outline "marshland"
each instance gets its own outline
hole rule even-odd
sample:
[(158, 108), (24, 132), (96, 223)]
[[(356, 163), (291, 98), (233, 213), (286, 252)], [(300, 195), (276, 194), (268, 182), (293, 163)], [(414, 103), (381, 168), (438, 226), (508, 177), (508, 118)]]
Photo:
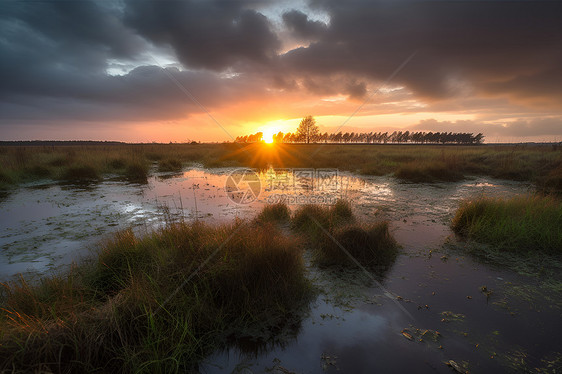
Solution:
[[(562, 149), (557, 145), (371, 145), (229, 143), (221, 144), (140, 144), (8, 146), (0, 147), (0, 196), (1, 258), (0, 362), (2, 371), (97, 372), (303, 373), (388, 371), (445, 372), (452, 370), (475, 372), (557, 372), (562, 364), (562, 347), (559, 342), (562, 287)], [(240, 175), (252, 177), (241, 187), (256, 194), (247, 200), (238, 200), (230, 185)]]

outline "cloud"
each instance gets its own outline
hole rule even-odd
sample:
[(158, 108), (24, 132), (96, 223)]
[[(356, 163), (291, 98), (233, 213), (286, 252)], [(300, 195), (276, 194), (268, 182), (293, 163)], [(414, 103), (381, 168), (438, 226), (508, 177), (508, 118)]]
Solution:
[[(560, 135), (558, 120), (562, 114), (562, 30), (560, 26), (561, 2), (366, 1), (313, 0), (307, 8), (279, 8), (252, 0), (230, 1), (211, 0), (161, 1), (81, 1), (67, 2), (6, 2), (0, 9), (0, 128), (23, 122), (94, 120), (101, 121), (165, 121), (189, 118), (205, 111), (177, 88), (178, 83), (186, 88), (210, 111), (226, 110), (240, 121), (269, 115), (288, 116), (317, 110), (323, 116), (350, 114), (357, 104), (378, 88), (408, 56), (417, 51), (415, 56), (386, 87), (392, 90), (377, 93), (357, 115), (397, 112), (462, 113), (481, 119), (468, 123), (433, 122), (436, 127), (466, 127), (505, 136)], [(122, 76), (108, 75), (108, 68), (119, 64), (130, 66)], [(173, 67), (155, 66), (154, 58), (168, 61)], [(327, 22), (316, 21), (311, 12), (321, 13)], [(278, 9), (278, 21), (273, 20), (269, 7)], [(338, 101), (325, 101), (330, 97), (344, 98)]]
[(411, 127), (414, 130), (422, 131), (445, 132), (462, 132), (483, 133), (489, 138), (493, 136), (508, 137), (526, 137), (549, 136), (562, 137), (562, 116), (556, 117), (537, 118), (529, 120), (516, 120), (504, 122), (486, 122), (470, 120), (446, 121), (440, 121), (433, 119), (423, 120)]
[(307, 15), (300, 11), (292, 9), (294, 10), (283, 13), (282, 18), (287, 27), (297, 38), (308, 39), (315, 39), (319, 37), (327, 31), (327, 26), (324, 22), (310, 20)]
[(308, 46), (289, 51), (282, 58), (286, 67), (295, 73), (320, 75), (345, 73), (383, 81), (414, 51), (419, 52), (394, 80), (411, 89), (419, 96), (429, 100), (443, 99), (456, 94), (456, 87), (451, 82), (468, 82), (480, 94), (516, 94), (529, 98), (549, 95), (562, 96), (562, 72), (559, 68), (562, 64), (562, 30), (559, 26), (559, 15), (562, 11), (562, 2), (509, 2), (497, 1), (475, 2), (432, 2), (418, 1), (375, 2), (357, 1), (324, 1), (314, 3), (330, 14), (330, 23), (327, 31), (315, 42)]
[(272, 30), (269, 20), (262, 14), (252, 9), (244, 8), (244, 1), (171, 1), (164, 4), (157, 1), (147, 1), (127, 0), (124, 12), (124, 21), (141, 35), (154, 43), (166, 43), (173, 47), (179, 59), (185, 66), (218, 70), (222, 70), (246, 62), (268, 63), (274, 56), (280, 45), (280, 41)]

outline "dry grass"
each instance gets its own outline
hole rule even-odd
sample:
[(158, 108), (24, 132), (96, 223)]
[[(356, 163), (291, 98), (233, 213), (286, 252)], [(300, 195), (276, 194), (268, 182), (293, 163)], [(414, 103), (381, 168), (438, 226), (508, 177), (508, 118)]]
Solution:
[(290, 211), (286, 204), (280, 203), (275, 204), (266, 205), (262, 210), (256, 217), (256, 222), (261, 224), (274, 223), (279, 223), (288, 222), (290, 219)]
[(182, 165), (197, 162), (206, 167), (243, 166), (264, 169), (274, 167), (334, 168), (372, 175), (394, 174), (400, 179), (415, 182), (432, 182), (457, 180), (467, 175), (484, 175), (515, 180), (530, 180), (551, 191), (560, 191), (560, 168), (562, 164), (562, 150), (556, 147), (523, 145), (489, 146), (387, 145), (325, 145), (277, 144), (273, 146), (262, 144), (162, 144), (63, 146), (48, 147), (38, 146), (14, 147), (0, 147), (0, 185), (7, 185), (40, 178), (63, 179), (69, 169), (79, 166), (94, 169), (97, 175), (112, 173), (126, 176), (131, 165), (157, 163), (161, 171), (179, 171)]
[(373, 269), (379, 271), (378, 273), (386, 271), (394, 261), (397, 255), (397, 244), (393, 237), (391, 236), (387, 222), (379, 222), (371, 225), (364, 225), (356, 224), (335, 228), (331, 233), (330, 237), (326, 235), (319, 241), (315, 253), (315, 258), (318, 263), (324, 265), (354, 265), (356, 260), (362, 265)]
[(313, 249), (313, 255), (315, 262), (321, 265), (332, 265), (355, 266), (357, 262), (374, 270), (376, 274), (380, 275), (386, 271), (394, 261), (397, 255), (398, 245), (390, 234), (387, 222), (379, 222), (368, 225), (357, 223), (352, 211), (350, 203), (340, 199), (334, 206), (326, 207), (315, 205), (305, 205), (301, 207), (294, 213), (291, 223), (294, 230), (303, 234), (308, 240)]
[(256, 225), (237, 220), (231, 225), (211, 226), (200, 223), (180, 223), (171, 225), (141, 239), (129, 231), (120, 232), (102, 246), (96, 258), (73, 269), (69, 274), (45, 278), (39, 285), (30, 285), (24, 281), (3, 285), (2, 295), (3, 307), (0, 313), (0, 370), (28, 372), (39, 371), (60, 373), (75, 372), (184, 372), (192, 370), (200, 359), (228, 341), (251, 336), (266, 339), (282, 326), (295, 323), (300, 306), (305, 305), (311, 293), (309, 281), (305, 278), (299, 238), (280, 234), (272, 225)]

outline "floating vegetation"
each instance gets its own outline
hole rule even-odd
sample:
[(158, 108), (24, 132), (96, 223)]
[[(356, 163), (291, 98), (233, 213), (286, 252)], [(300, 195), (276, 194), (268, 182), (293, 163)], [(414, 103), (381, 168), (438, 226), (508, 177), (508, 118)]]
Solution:
[(442, 317), (441, 322), (460, 322), (464, 321), (465, 317), (465, 315), (460, 313), (454, 313), (450, 311), (444, 311), (440, 313)]
[(480, 287), (480, 291), (486, 296), (487, 300), (490, 298), (493, 293), (493, 291), (489, 289), (488, 288), (488, 287), (484, 285)]
[(468, 368), (468, 362), (464, 361), (463, 360), (460, 364), (452, 360), (448, 360), (450, 361), (443, 362), (457, 373), (462, 373), (467, 374), (469, 373)]
[(329, 367), (333, 367), (337, 370), (339, 370), (337, 364), (337, 362), (338, 356), (334, 355), (329, 355), (325, 353), (324, 352), (321, 356), (322, 368), (325, 372)]
[(434, 330), (426, 329), (421, 329), (413, 327), (409, 327), (402, 330), (401, 332), (403, 336), (407, 339), (412, 341), (425, 342), (430, 342), (435, 343), (439, 341), (442, 336), (440, 332)]

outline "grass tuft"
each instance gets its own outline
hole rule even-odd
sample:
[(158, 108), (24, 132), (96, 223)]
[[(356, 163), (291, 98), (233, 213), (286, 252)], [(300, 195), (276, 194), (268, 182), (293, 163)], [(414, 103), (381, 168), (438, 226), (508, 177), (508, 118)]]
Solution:
[(125, 172), (125, 176), (128, 180), (132, 182), (143, 183), (147, 183), (149, 168), (148, 164), (144, 161), (135, 160), (130, 163), (127, 167)]
[(69, 181), (85, 181), (96, 180), (100, 177), (97, 171), (93, 166), (89, 165), (79, 165), (75, 166), (71, 166), (65, 169), (62, 175), (62, 179)]
[(118, 170), (123, 169), (125, 168), (127, 164), (126, 159), (122, 157), (117, 157), (119, 158), (112, 158), (109, 162), (108, 164), (111, 169), (114, 170)]
[(300, 207), (295, 211), (291, 219), (291, 228), (296, 231), (310, 236), (314, 240), (322, 235), (322, 227), (327, 230), (331, 230), (332, 222), (329, 209), (318, 205), (308, 204)]
[(339, 221), (343, 221), (347, 222), (354, 221), (354, 217), (350, 202), (346, 200), (340, 199), (330, 208), (330, 213), (335, 220)]
[(163, 172), (177, 172), (182, 170), (182, 163), (180, 160), (171, 158), (166, 158), (168, 159), (160, 160), (158, 163), (158, 171)]
[(388, 222), (379, 222), (368, 225), (356, 223), (350, 203), (344, 200), (339, 200), (336, 204), (330, 207), (324, 207), (316, 205), (306, 205), (299, 208), (294, 214), (291, 222), (293, 229), (307, 236), (313, 249), (313, 258), (319, 265), (356, 265), (349, 255), (363, 265), (375, 270), (376, 274), (382, 275), (394, 261), (397, 255), (397, 244), (389, 231)]
[(64, 276), (51, 276), (35, 286), (22, 281), (3, 285), (0, 315), (0, 371), (91, 372), (188, 372), (194, 369), (199, 360), (227, 342), (249, 337), (265, 342), (279, 327), (298, 324), (300, 308), (310, 300), (311, 284), (306, 278), (299, 240), (294, 236), (285, 236), (270, 225), (263, 226), (237, 221), (231, 225), (211, 226), (198, 222), (172, 224), (148, 236), (138, 237), (130, 230), (119, 233), (102, 245), (97, 257), (77, 267)]
[(10, 184), (14, 182), (12, 177), (6, 172), (0, 169), (0, 185), (5, 184)]
[(290, 213), (289, 209), (287, 205), (283, 203), (275, 203), (277, 204), (266, 205), (256, 217), (256, 222), (261, 223), (279, 223), (288, 222), (290, 219)]
[(540, 191), (546, 193), (558, 194), (561, 195), (562, 193), (562, 166), (559, 167), (550, 171), (546, 176), (542, 177), (537, 181), (538, 189)]
[(484, 197), (478, 199), (466, 201), (459, 207), (452, 222), (452, 227), (455, 232), (480, 242), (490, 244), (502, 250), (524, 253), (544, 252), (562, 254), (562, 203), (558, 198), (536, 195), (514, 197), (508, 200)]
[(446, 182), (457, 181), (463, 179), (463, 175), (446, 163), (437, 161), (439, 162), (427, 163), (411, 162), (403, 165), (398, 168), (395, 173), (395, 177), (405, 181), (416, 183)]
[(337, 228), (333, 230), (330, 237), (326, 235), (323, 236), (314, 252), (316, 261), (322, 265), (354, 265), (355, 261), (352, 260), (349, 255), (363, 265), (373, 268), (381, 273), (387, 270), (390, 265), (394, 262), (398, 252), (398, 247), (396, 242), (389, 232), (389, 227), (387, 222), (379, 222), (369, 225), (363, 225), (355, 224)]
[(296, 210), (291, 220), (291, 227), (298, 232), (304, 233), (316, 238), (322, 236), (323, 228), (329, 231), (338, 225), (356, 222), (352, 211), (350, 202), (343, 200), (339, 200), (332, 206), (328, 206), (324, 207), (319, 205), (311, 204), (303, 205)]

